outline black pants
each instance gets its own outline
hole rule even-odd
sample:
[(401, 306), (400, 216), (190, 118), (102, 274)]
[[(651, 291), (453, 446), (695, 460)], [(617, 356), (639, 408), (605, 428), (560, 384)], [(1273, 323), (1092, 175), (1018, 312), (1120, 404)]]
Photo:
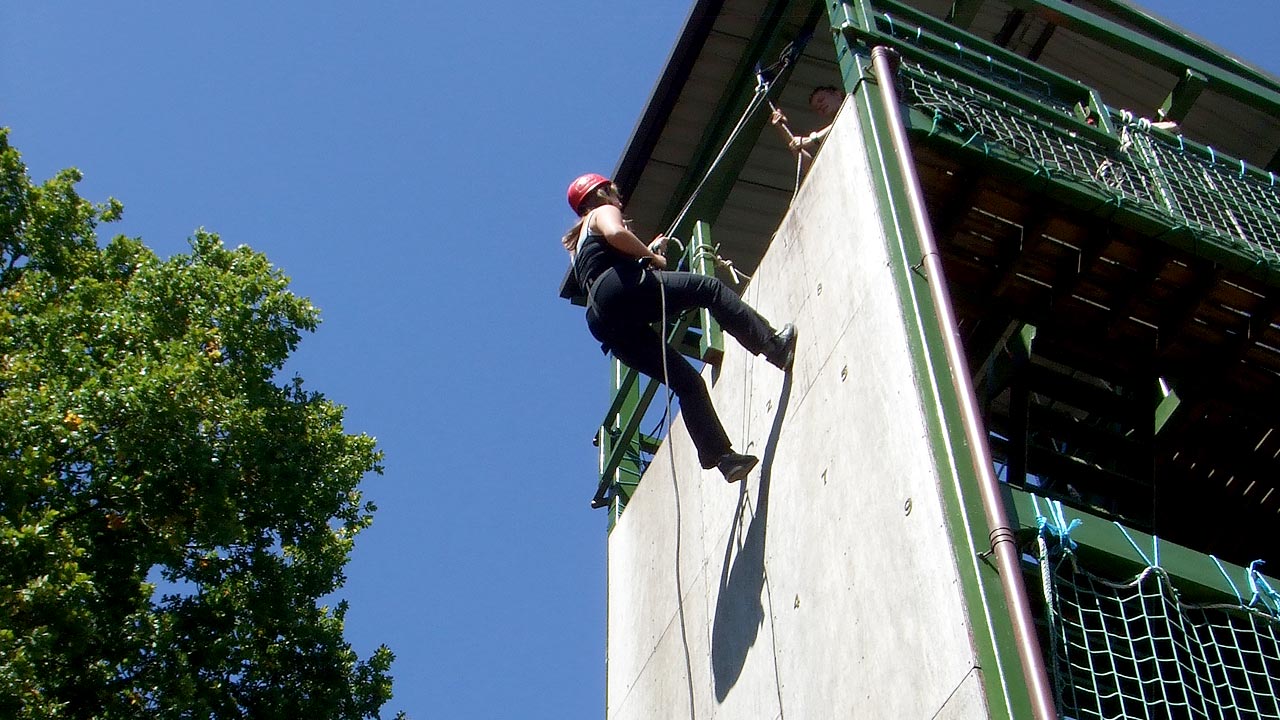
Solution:
[(775, 332), (768, 322), (718, 279), (694, 273), (643, 270), (637, 266), (619, 266), (605, 272), (592, 286), (587, 313), (587, 324), (592, 333), (619, 361), (652, 378), (662, 380), (664, 351), (670, 388), (678, 397), (691, 438), (697, 449), (702, 468), (711, 468), (732, 446), (715, 411), (702, 378), (685, 357), (665, 344), (650, 325), (661, 320), (660, 282), (664, 291), (668, 320), (690, 308), (707, 308), (718, 323), (748, 351), (758, 355), (768, 349)]

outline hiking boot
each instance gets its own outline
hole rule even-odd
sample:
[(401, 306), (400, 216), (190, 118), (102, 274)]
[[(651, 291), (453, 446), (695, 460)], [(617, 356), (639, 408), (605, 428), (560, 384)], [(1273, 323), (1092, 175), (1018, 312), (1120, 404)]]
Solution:
[(787, 323), (771, 340), (769, 349), (765, 354), (768, 361), (785, 372), (790, 372), (793, 366), (797, 341), (797, 333), (793, 324)]
[(727, 482), (732, 483), (745, 479), (753, 468), (760, 462), (756, 456), (729, 452), (722, 456), (717, 463), (717, 467), (723, 475)]

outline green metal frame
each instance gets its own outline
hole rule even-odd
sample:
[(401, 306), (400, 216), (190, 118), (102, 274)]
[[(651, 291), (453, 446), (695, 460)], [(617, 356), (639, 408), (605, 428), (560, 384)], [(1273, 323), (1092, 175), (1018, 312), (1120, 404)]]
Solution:
[(957, 552), (957, 569), (966, 603), (973, 613), (973, 646), (984, 675), (984, 686), (991, 718), (1016, 718), (1031, 717), (1031, 703), (1019, 668), (1012, 623), (1007, 611), (996, 567), (979, 559), (991, 546), (971, 459), (964, 454), (967, 450), (958, 399), (945, 368), (943, 340), (935, 323), (927, 320), (937, 314), (925, 280), (912, 269), (922, 252), (906, 194), (899, 181), (902, 158), (897, 157), (888, 141), (888, 117), (865, 81), (880, 82), (873, 75), (870, 59), (856, 37), (840, 30), (845, 27), (845, 3), (833, 3), (831, 19), (836, 32), (837, 53), (846, 90), (853, 96), (875, 177), (879, 203), (885, 216), (897, 219), (883, 223), (890, 232), (888, 251), (893, 260), (891, 268), (904, 313), (903, 321), (916, 376), (922, 379), (934, 402), (923, 402), (934, 461), (940, 472), (939, 490), (948, 520), (947, 531)]
[[(1066, 106), (1077, 108), (1072, 118), (1053, 112), (1054, 122), (1061, 123), (1067, 118), (1070, 130), (1109, 147), (1119, 146), (1117, 134), (1099, 94), (1089, 87), (911, 7), (892, 0), (843, 0), (842, 4), (855, 7), (856, 14), (842, 16), (837, 27), (855, 47), (861, 46), (867, 52), (875, 45), (891, 46), (909, 61), (926, 63), (955, 78), (1038, 115), (1046, 113), (1046, 106), (1040, 99), (1016, 86), (1024, 79), (1035, 81), (1048, 90)], [(987, 73), (975, 71), (974, 66), (986, 66)], [(1006, 82), (996, 81), (997, 76), (1005, 78)]]
[[(1150, 65), (1180, 77), (1189, 69), (1205, 77), (1217, 92), (1274, 115), (1280, 115), (1280, 91), (1258, 74), (1243, 67), (1226, 68), (1205, 59), (1209, 51), (1201, 45), (1166, 28), (1154, 38), (1098, 16), (1062, 0), (1005, 0), (1011, 6), (1037, 15), (1057, 25), (1121, 51)], [(1146, 17), (1143, 27), (1153, 28), (1159, 24)], [(1110, 3), (1111, 8), (1118, 8), (1118, 3)], [(1136, 20), (1140, 15), (1129, 13)]]
[[(639, 372), (612, 358), (613, 379), (611, 401), (596, 435), (596, 444), (599, 449), (600, 477), (596, 497), (610, 497), (610, 529), (620, 516), (639, 483), (643, 472), (641, 455), (655, 453), (662, 440), (640, 433), (641, 425), (661, 384), (659, 380), (642, 378)], [(688, 313), (672, 325), (667, 333), (667, 342), (683, 354), (709, 364), (718, 364), (724, 353), (723, 331), (709, 312), (703, 309), (700, 313)], [(711, 229), (708, 223), (699, 220), (694, 226), (690, 241), (681, 257), (681, 262), (699, 274), (714, 275), (716, 251), (711, 242)]]
[[(1088, 562), (1091, 569), (1113, 573), (1112, 579), (1118, 581), (1137, 574), (1148, 566), (1148, 560), (1155, 562), (1170, 575), (1183, 598), (1190, 603), (1235, 603), (1239, 601), (1237, 590), (1250, 585), (1248, 569), (1235, 564), (1216, 560), (1210, 556), (1074, 508), (1066, 508), (1067, 521), (1080, 520), (1080, 524), (1070, 532), (1070, 537), (1076, 544), (1075, 553)], [(1029, 540), (1038, 530), (1038, 518), (1048, 507), (1049, 500), (1037, 494), (1006, 485), (1004, 489), (1006, 505), (1021, 537)], [(1280, 585), (1274, 578), (1264, 575), (1263, 579), (1273, 586)], [(1147, 555), (1146, 559), (1139, 554), (1139, 550)]]
[[(865, 54), (876, 43), (893, 47), (911, 62), (919, 63), (1016, 108), (1039, 126), (1074, 142), (1090, 142), (1101, 152), (1114, 151), (1119, 144), (1122, 113), (1106, 106), (1095, 90), (895, 0), (838, 0), (831, 8), (832, 28), (842, 37), (849, 52)], [(1163, 170), (1156, 163), (1147, 163), (1148, 177), (1164, 196), (1163, 203), (1137, 208), (1103, 189), (1062, 176), (1054, 176), (999, 148), (972, 147), (973, 134), (939, 132), (936, 119), (915, 111), (911, 115), (913, 129), (928, 132), (931, 143), (947, 139), (955, 154), (973, 156), (980, 150), (986, 165), (1014, 163), (1030, 171), (1030, 177), (1006, 167), (995, 172), (1020, 175), (1019, 180), (1054, 186), (1045, 189), (1108, 216), (1117, 212), (1178, 247), (1232, 266), (1267, 282), (1280, 280), (1280, 266), (1275, 259), (1209, 227), (1197, 226), (1179, 213)], [(1205, 59), (1209, 50), (1176, 32), (1150, 33), (1177, 43), (1169, 47), (1113, 22), (1075, 9), (1063, 16), (1065, 26), (1086, 36), (1108, 43), (1182, 77), (1162, 108), (1169, 120), (1184, 116), (1206, 85), (1257, 107), (1279, 109), (1280, 94), (1271, 89), (1273, 83), (1261, 84)], [(1275, 187), (1275, 175), (1163, 130), (1135, 125), (1125, 130), (1131, 139), (1136, 132), (1166, 145), (1176, 143), (1180, 152), (1206, 159), (1212, 165), (1238, 167), (1240, 176), (1259, 184)], [(1017, 85), (1024, 79), (1033, 79), (1037, 87), (1047, 88), (1060, 105), (1074, 103), (1074, 117), (1055, 109)], [(1056, 0), (1016, 0), (1013, 6), (1033, 11), (1053, 11), (1063, 4)], [(975, 6), (963, 3), (952, 10), (971, 12)]]

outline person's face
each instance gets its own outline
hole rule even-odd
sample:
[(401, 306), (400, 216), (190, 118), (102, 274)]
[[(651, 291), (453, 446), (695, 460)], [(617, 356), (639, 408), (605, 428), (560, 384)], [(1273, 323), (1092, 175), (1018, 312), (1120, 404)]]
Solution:
[(623, 204), (619, 189), (615, 184), (610, 183), (606, 188), (607, 202), (612, 205), (621, 208)]
[(823, 118), (833, 118), (838, 111), (842, 98), (840, 94), (831, 90), (821, 90), (814, 94), (810, 101), (810, 107)]

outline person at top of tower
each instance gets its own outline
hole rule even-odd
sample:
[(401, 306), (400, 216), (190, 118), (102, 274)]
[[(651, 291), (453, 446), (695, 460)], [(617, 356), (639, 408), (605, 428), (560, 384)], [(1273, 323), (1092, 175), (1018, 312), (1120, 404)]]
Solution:
[(662, 320), (663, 302), (670, 317), (691, 308), (707, 308), (719, 324), (751, 353), (761, 355), (786, 373), (793, 367), (797, 333), (790, 323), (776, 333), (770, 324), (719, 279), (695, 273), (667, 271), (664, 254), (667, 238), (659, 236), (647, 247), (630, 229), (621, 212), (623, 202), (616, 184), (601, 175), (588, 173), (570, 183), (566, 198), (579, 219), (562, 238), (578, 283), (587, 293), (586, 323), (591, 334), (620, 361), (653, 379), (664, 380), (664, 354), (666, 381), (678, 398), (702, 468), (717, 468), (730, 483), (744, 479), (759, 461), (756, 457), (735, 452), (713, 406), (706, 387), (698, 372), (650, 326)]
[(832, 123), (844, 99), (844, 94), (839, 88), (827, 85), (815, 88), (810, 94), (808, 102), (810, 109), (826, 122), (823, 127), (804, 136), (795, 135), (790, 131), (788, 117), (779, 109), (774, 107), (769, 121), (783, 136), (792, 152), (797, 154), (803, 163), (807, 166), (830, 131)]

